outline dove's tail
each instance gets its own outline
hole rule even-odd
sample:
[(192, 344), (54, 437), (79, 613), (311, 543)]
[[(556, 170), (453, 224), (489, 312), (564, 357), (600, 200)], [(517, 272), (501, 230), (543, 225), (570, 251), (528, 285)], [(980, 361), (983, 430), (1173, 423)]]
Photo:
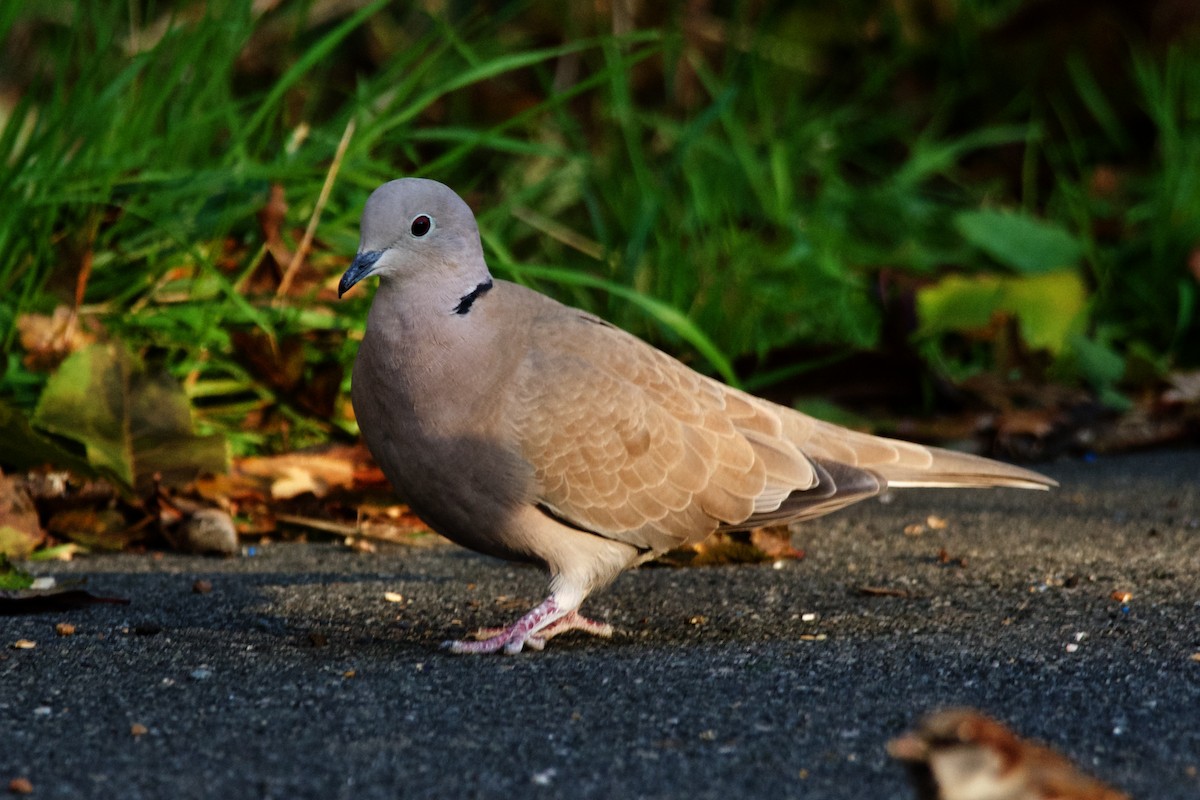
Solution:
[(1032, 470), (965, 453), (930, 447), (924, 447), (931, 459), (928, 465), (918, 466), (898, 465), (878, 465), (871, 468), (885, 479), (889, 487), (902, 488), (973, 488), (1000, 487), (1045, 490), (1059, 485), (1053, 479)]
[(869, 471), (885, 481), (887, 486), (897, 488), (969, 488), (1002, 487), (1045, 490), (1058, 485), (1056, 481), (1035, 471), (974, 455), (851, 431), (821, 422), (809, 422), (804, 450), (812, 455)]

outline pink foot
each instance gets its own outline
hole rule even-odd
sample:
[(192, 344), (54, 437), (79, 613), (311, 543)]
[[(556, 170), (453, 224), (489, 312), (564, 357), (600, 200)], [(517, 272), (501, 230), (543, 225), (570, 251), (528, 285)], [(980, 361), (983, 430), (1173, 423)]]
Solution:
[(475, 631), (473, 640), (457, 640), (444, 642), (442, 647), (457, 654), (492, 653), (502, 650), (507, 654), (519, 653), (526, 646), (535, 650), (542, 650), (549, 639), (567, 631), (576, 630), (603, 637), (611, 637), (613, 630), (611, 625), (590, 620), (573, 610), (565, 613), (561, 613), (553, 594), (541, 604), (506, 628), (488, 628)]
[(604, 638), (611, 638), (614, 630), (612, 625), (587, 618), (581, 615), (576, 611), (572, 611), (539, 631), (535, 634), (545, 642), (557, 635), (570, 631), (577, 631)]

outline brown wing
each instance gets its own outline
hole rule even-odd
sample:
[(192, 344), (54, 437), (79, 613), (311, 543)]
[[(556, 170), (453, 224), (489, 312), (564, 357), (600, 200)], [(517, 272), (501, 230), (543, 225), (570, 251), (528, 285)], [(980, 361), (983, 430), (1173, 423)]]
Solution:
[(518, 372), (507, 415), (524, 457), (533, 465), (541, 502), (547, 510), (570, 524), (648, 549), (659, 550), (701, 540), (721, 526), (742, 526), (760, 513), (775, 512), (795, 491), (812, 489), (822, 479), (818, 470), (795, 445), (780, 437), (783, 425), (771, 406), (731, 391), (623, 332), (589, 316), (575, 312), (534, 327), (534, 336), (553, 335), (555, 340), (533, 347)]

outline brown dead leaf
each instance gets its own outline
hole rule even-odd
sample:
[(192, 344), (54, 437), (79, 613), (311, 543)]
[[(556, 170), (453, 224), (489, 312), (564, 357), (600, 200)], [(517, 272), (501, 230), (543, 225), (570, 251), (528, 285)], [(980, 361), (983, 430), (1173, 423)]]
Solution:
[(91, 548), (118, 551), (143, 538), (143, 530), (135, 526), (130, 526), (121, 512), (110, 508), (90, 509), (92, 508), (62, 510), (51, 517), (47, 526), (51, 533), (62, 539), (67, 539)]
[(33, 793), (34, 789), (32, 782), (26, 777), (21, 776), (11, 779), (8, 785), (8, 791), (13, 794), (22, 795), (28, 795)]
[(886, 743), (888, 754), (906, 764), (918, 800), (937, 800), (941, 798), (991, 797), (1022, 798), (1026, 800), (1128, 800), (1128, 796), (1082, 773), (1065, 757), (1041, 744), (1022, 739), (1002, 724), (972, 709), (954, 708), (936, 712), (924, 718), (916, 728)]
[(1200, 369), (1191, 371), (1177, 371), (1170, 374), (1167, 378), (1172, 387), (1162, 394), (1162, 401), (1171, 404), (1187, 404), (1200, 403)]
[(754, 529), (750, 533), (750, 544), (762, 552), (766, 560), (789, 559), (799, 560), (805, 557), (805, 552), (792, 546), (791, 541), (791, 532), (789, 526), (785, 524)]
[(447, 544), (448, 540), (435, 533), (414, 515), (410, 515), (406, 521), (400, 522), (385, 519), (364, 521), (359, 527), (358, 532), (365, 537), (381, 541), (412, 546), (433, 546)]
[(316, 451), (296, 452), (281, 455), (235, 459), (229, 476), (207, 480), (196, 485), (197, 490), (209, 500), (228, 497), (286, 500), (311, 492), (316, 498), (323, 498), (335, 489), (354, 489), (359, 475), (373, 476), (368, 467), (369, 458), (364, 448), (336, 445)]
[(41, 528), (37, 511), (28, 491), (22, 482), (0, 473), (0, 556), (19, 559), (28, 557), (36, 547), (44, 541), (45, 535)]
[(70, 354), (94, 342), (97, 338), (94, 334), (81, 329), (77, 315), (73, 309), (64, 305), (56, 308), (50, 316), (39, 314), (25, 314), (18, 317), (16, 321), (21, 347), (27, 352), (21, 362), (29, 369), (35, 371), (49, 371), (54, 369)]
[(258, 213), (258, 218), (268, 250), (278, 265), (287, 265), (291, 260), (293, 255), (283, 241), (282, 232), (288, 209), (284, 187), (278, 183), (271, 183), (267, 202)]
[(758, 563), (785, 558), (799, 559), (804, 557), (804, 553), (791, 547), (790, 540), (786, 533), (786, 527), (781, 526), (783, 533), (778, 529), (760, 529), (750, 532), (717, 532), (696, 545), (674, 549), (656, 559), (654, 563), (670, 566), (708, 566), (743, 563)]
[(298, 387), (303, 377), (305, 363), (304, 340), (297, 335), (277, 339), (258, 329), (232, 330), (231, 337), (235, 352), (240, 360), (252, 369), (254, 373), (275, 389), (290, 393)]
[(1028, 436), (1036, 438), (1044, 438), (1050, 435), (1054, 430), (1057, 415), (1053, 411), (1045, 409), (1011, 409), (1001, 413), (997, 420), (997, 435), (1001, 437)]

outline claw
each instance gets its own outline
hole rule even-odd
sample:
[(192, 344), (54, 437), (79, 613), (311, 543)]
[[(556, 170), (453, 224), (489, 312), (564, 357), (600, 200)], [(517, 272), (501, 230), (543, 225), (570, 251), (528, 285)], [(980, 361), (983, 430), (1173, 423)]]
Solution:
[(563, 613), (559, 608), (555, 598), (552, 594), (541, 604), (506, 628), (485, 628), (473, 632), (472, 639), (447, 641), (442, 643), (442, 648), (457, 654), (493, 653), (501, 650), (508, 655), (521, 652), (524, 647), (539, 651), (544, 649), (546, 642), (557, 635), (573, 630), (607, 638), (613, 635), (613, 626), (583, 617), (574, 610)]

